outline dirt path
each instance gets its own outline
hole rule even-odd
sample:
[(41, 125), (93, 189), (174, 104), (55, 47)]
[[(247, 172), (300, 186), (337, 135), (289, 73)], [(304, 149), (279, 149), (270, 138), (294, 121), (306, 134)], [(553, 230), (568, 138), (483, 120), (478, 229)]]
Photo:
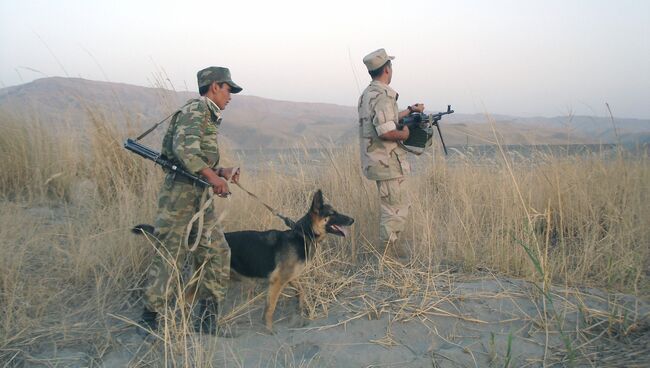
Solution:
[[(175, 361), (181, 366), (186, 364), (207, 365), (207, 360), (220, 367), (514, 367), (565, 366), (571, 363), (567, 347), (572, 348), (576, 366), (647, 366), (650, 362), (650, 332), (648, 320), (649, 306), (630, 297), (610, 295), (594, 290), (582, 291), (554, 289), (552, 295), (555, 313), (546, 299), (547, 313), (543, 313), (544, 301), (532, 284), (522, 281), (485, 277), (472, 279), (466, 276), (450, 275), (436, 284), (434, 289), (397, 296), (388, 288), (378, 287), (367, 279), (364, 287), (356, 284), (329, 304), (327, 313), (321, 309), (315, 319), (301, 321), (295, 314), (296, 302), (291, 298), (283, 298), (276, 313), (275, 334), (267, 334), (261, 321), (263, 296), (250, 301), (249, 297), (265, 289), (261, 286), (235, 282), (228, 298), (234, 303), (225, 307), (224, 320), (235, 338), (200, 337), (192, 333), (186, 344)], [(156, 340), (145, 342), (130, 327), (116, 335), (116, 344), (101, 358), (103, 367), (139, 366), (173, 352), (173, 346)], [(627, 313), (630, 319), (626, 322), (617, 318)], [(563, 320), (561, 335), (556, 318)], [(189, 358), (184, 356), (188, 351), (197, 354)], [(571, 341), (565, 345), (562, 334)]]

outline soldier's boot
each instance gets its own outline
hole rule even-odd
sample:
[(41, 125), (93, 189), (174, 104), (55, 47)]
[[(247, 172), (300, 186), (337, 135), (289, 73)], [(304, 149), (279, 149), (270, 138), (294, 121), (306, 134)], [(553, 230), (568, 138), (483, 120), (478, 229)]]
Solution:
[(207, 299), (202, 299), (197, 302), (198, 315), (194, 322), (194, 328), (195, 332), (206, 334), (215, 335), (217, 334), (218, 326), (218, 303), (212, 298), (205, 298)]
[(143, 336), (148, 336), (152, 332), (157, 331), (158, 327), (158, 313), (150, 310), (146, 307), (144, 307), (143, 312), (141, 318), (138, 322), (138, 333)]

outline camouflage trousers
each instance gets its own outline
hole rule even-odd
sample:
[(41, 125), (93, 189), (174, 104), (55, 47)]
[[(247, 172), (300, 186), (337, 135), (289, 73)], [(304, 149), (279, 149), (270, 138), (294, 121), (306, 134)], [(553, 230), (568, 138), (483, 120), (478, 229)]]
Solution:
[(380, 228), (379, 235), (381, 244), (393, 243), (398, 239), (400, 232), (402, 232), (405, 226), (410, 206), (403, 185), (405, 177), (387, 180), (380, 180), (376, 181), (380, 199)]
[[(197, 298), (213, 297), (218, 301), (222, 300), (227, 289), (230, 273), (230, 251), (221, 226), (212, 205), (205, 211), (203, 229), (198, 246), (191, 254), (195, 268), (190, 279), (191, 285), (183, 285), (181, 274), (189, 249), (184, 245), (186, 228), (192, 217), (200, 209), (203, 189), (184, 182), (176, 181), (168, 174), (158, 197), (158, 213), (155, 225), (155, 236), (159, 241), (156, 254), (149, 269), (145, 294), (145, 304), (148, 309), (162, 313), (169, 302), (172, 295), (177, 295), (182, 291), (192, 290)], [(190, 245), (196, 238), (196, 223), (190, 235)]]

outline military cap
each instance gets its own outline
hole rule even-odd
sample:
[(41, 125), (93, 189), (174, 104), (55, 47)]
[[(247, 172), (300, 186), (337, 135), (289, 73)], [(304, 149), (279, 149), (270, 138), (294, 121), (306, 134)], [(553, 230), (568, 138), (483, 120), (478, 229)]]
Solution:
[(235, 94), (241, 92), (242, 88), (234, 82), (232, 80), (230, 72), (228, 68), (222, 67), (216, 67), (212, 66), (201, 70), (197, 73), (197, 77), (198, 85), (199, 89), (204, 86), (210, 85), (213, 82), (224, 82), (231, 86), (231, 93)]
[(382, 48), (372, 52), (364, 57), (363, 61), (367, 68), (369, 72), (376, 70), (383, 66), (386, 62), (395, 58), (394, 56), (390, 56), (386, 53), (385, 49)]

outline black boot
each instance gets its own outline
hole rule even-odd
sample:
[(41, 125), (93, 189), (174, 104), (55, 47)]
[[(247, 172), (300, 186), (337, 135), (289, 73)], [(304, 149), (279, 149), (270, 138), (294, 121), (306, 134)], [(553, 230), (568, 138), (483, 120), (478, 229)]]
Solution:
[(215, 300), (211, 298), (199, 300), (197, 304), (198, 310), (198, 314), (197, 318), (194, 323), (194, 328), (195, 332), (206, 334), (216, 335), (218, 327), (218, 304)]
[(150, 310), (145, 306), (141, 318), (138, 322), (139, 326), (138, 327), (138, 333), (144, 336), (148, 336), (152, 331), (157, 331), (158, 327), (158, 313)]

